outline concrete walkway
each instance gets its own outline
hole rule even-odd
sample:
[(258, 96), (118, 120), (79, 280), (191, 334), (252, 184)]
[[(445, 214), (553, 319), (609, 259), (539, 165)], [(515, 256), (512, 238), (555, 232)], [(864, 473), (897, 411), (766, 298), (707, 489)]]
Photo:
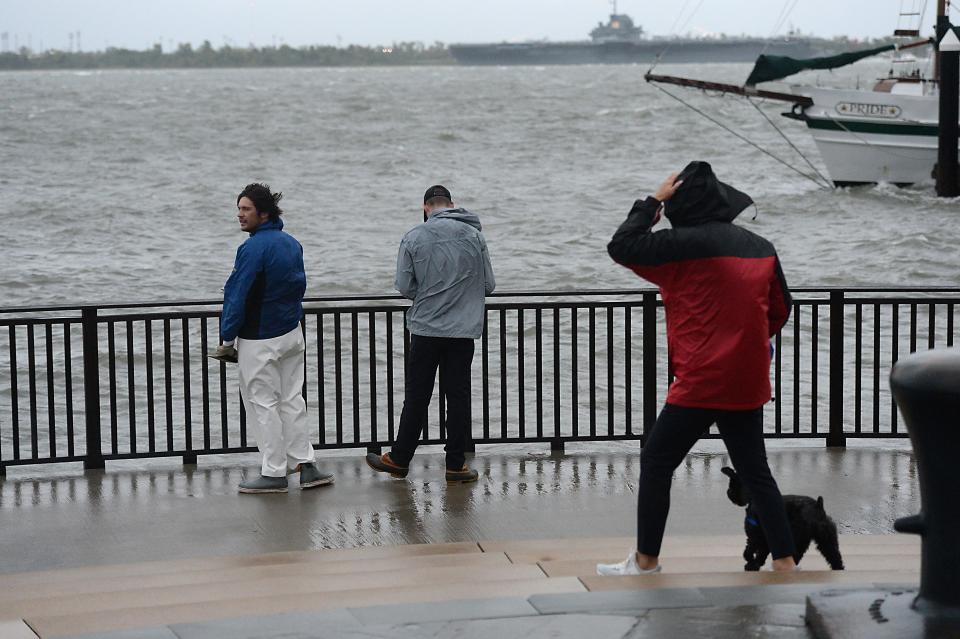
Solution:
[[(483, 540), (630, 537), (635, 533), (635, 492), (640, 464), (636, 443), (570, 446), (566, 454), (550, 454), (541, 447), (483, 447), (469, 463), (481, 473), (478, 484), (449, 487), (443, 480), (443, 456), (434, 449), (419, 453), (406, 480), (395, 480), (376, 474), (364, 465), (362, 451), (320, 455), (323, 468), (336, 474), (336, 485), (301, 492), (295, 487), (286, 495), (239, 495), (235, 487), (245, 473), (258, 473), (257, 456), (202, 459), (197, 467), (181, 467), (175, 459), (109, 463), (106, 472), (84, 472), (77, 466), (11, 468), (0, 484), (0, 573), (145, 561), (333, 548)], [(823, 495), (828, 513), (837, 521), (841, 534), (890, 534), (894, 518), (919, 511), (920, 499), (913, 457), (907, 443), (852, 444), (847, 450), (827, 450), (819, 443), (799, 448), (770, 442), (767, 453), (783, 493)], [(740, 535), (744, 513), (725, 498), (726, 480), (719, 469), (728, 462), (719, 444), (707, 441), (676, 471), (668, 535)]]
[(528, 598), (502, 598), (479, 601), (458, 601), (412, 605), (408, 604), (339, 609), (331, 612), (297, 613), (147, 628), (143, 629), (71, 636), (66, 639), (291, 639), (420, 639), (427, 638), (488, 639), (493, 636), (508, 639), (668, 639), (682, 637), (707, 637), (711, 639), (814, 639), (814, 635), (804, 622), (805, 596), (825, 590), (822, 584), (736, 588), (699, 588), (535, 595)]
[[(627, 537), (446, 543), (319, 550), (149, 562), (0, 575), (0, 635), (6, 639), (92, 639), (203, 638), (378, 637), (520, 637), (541, 636), (556, 639), (699, 636), (739, 638), (745, 636), (808, 637), (803, 606), (806, 595), (835, 591), (866, 593), (895, 583), (900, 599), (918, 583), (921, 546), (918, 537), (906, 535), (841, 535), (846, 571), (830, 571), (821, 557), (808, 553), (799, 572), (745, 572), (737, 556), (743, 545), (741, 535), (672, 536), (667, 539), (662, 554), (664, 573), (604, 578), (595, 574), (596, 563), (615, 561), (631, 541)], [(875, 634), (876, 622), (865, 626)]]

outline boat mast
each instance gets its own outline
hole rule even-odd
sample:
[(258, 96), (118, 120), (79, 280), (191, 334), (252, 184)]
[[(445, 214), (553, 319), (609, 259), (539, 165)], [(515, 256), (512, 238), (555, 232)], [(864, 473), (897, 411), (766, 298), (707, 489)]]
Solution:
[[(948, 0), (937, 0), (936, 43), (944, 34), (940, 32), (941, 20), (945, 19), (947, 15), (947, 8)], [(939, 50), (937, 49), (934, 53), (934, 66), (933, 79), (938, 82), (940, 77), (940, 59)]]
[(939, 97), (938, 155), (935, 175), (937, 195), (941, 197), (955, 197), (960, 194), (960, 167), (958, 161), (958, 120), (960, 113), (960, 45), (946, 12), (949, 0), (938, 0), (938, 14), (936, 35), (937, 45), (936, 58), (937, 62)]

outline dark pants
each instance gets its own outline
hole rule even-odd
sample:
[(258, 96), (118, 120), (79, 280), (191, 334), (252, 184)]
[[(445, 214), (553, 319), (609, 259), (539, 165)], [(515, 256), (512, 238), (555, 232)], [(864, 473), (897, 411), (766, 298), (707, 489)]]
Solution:
[(436, 373), (439, 365), (443, 373), (440, 392), (446, 397), (446, 469), (459, 470), (464, 466), (466, 441), (471, 425), (471, 368), (474, 351), (474, 340), (467, 338), (446, 338), (411, 335), (410, 346), (406, 362), (405, 397), (396, 439), (390, 454), (392, 461), (406, 467), (413, 456), (428, 419), (428, 410), (435, 383)]
[(774, 558), (782, 558), (794, 555), (794, 545), (781, 494), (768, 466), (763, 437), (762, 410), (732, 411), (683, 407), (669, 404), (664, 406), (641, 452), (641, 463), (638, 493), (638, 529), (637, 550), (645, 555), (659, 556), (669, 507), (672, 475), (692, 447), (711, 425), (715, 423), (727, 449), (732, 465), (749, 493)]

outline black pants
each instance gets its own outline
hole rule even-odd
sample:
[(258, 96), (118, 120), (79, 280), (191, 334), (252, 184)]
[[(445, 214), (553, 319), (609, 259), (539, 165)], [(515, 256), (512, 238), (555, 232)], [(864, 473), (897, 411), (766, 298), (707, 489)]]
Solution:
[(467, 338), (446, 338), (411, 335), (410, 346), (406, 362), (405, 397), (396, 439), (391, 451), (391, 459), (399, 465), (406, 466), (413, 456), (428, 419), (428, 410), (438, 367), (443, 371), (441, 390), (446, 399), (446, 469), (459, 470), (464, 467), (466, 442), (471, 424), (471, 368), (474, 351), (474, 340)]
[(781, 494), (768, 466), (763, 437), (762, 410), (733, 411), (682, 407), (668, 404), (664, 406), (642, 450), (638, 498), (638, 529), (637, 550), (645, 555), (659, 556), (669, 507), (672, 475), (692, 447), (711, 425), (715, 423), (727, 449), (732, 464), (750, 495), (774, 559), (794, 555), (794, 545)]

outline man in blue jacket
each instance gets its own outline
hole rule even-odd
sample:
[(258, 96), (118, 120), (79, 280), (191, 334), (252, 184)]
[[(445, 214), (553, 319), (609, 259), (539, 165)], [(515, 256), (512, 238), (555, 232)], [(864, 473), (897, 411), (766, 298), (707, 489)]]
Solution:
[(440, 184), (426, 190), (423, 207), (424, 222), (405, 234), (399, 249), (395, 288), (414, 302), (407, 314), (407, 327), (411, 335), (409, 352), (406, 362), (405, 397), (396, 439), (391, 451), (382, 455), (368, 454), (365, 461), (374, 469), (398, 477), (405, 477), (428, 417), (427, 413), (438, 367), (442, 367), (444, 379), (441, 389), (447, 400), (446, 480), (455, 484), (476, 481), (479, 474), (465, 465), (465, 447), (470, 427), (471, 369), (475, 340), (482, 335), (486, 296), (495, 289), (495, 280), (478, 216), (462, 208), (455, 208), (449, 191)]
[(251, 235), (237, 250), (234, 269), (224, 287), (224, 299), (220, 330), (223, 343), (214, 357), (228, 362), (234, 355), (239, 364), (239, 383), (248, 421), (253, 424), (263, 458), (260, 475), (239, 484), (240, 493), (287, 493), (287, 474), (299, 470), (301, 489), (334, 483), (332, 475), (320, 472), (314, 462), (315, 456), (308, 433), (306, 406), (302, 395), (305, 345), (300, 323), (303, 316), (302, 302), (306, 286), (302, 248), (298, 241), (283, 231), (282, 211), (278, 205), (282, 193), (272, 194), (267, 184), (251, 184), (246, 186), (237, 198), (239, 228)]

